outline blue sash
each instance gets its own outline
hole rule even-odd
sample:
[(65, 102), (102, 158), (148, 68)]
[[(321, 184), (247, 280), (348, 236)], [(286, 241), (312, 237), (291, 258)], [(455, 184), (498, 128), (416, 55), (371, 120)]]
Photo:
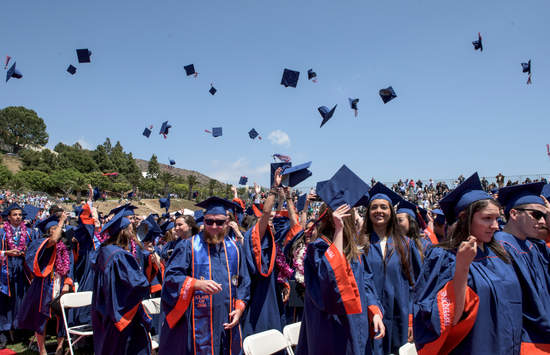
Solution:
[[(195, 354), (206, 354), (213, 355), (214, 349), (212, 342), (214, 337), (212, 333), (214, 328), (212, 322), (212, 296), (200, 291), (195, 291), (192, 303), (192, 316)], [(212, 280), (210, 253), (210, 249), (208, 243), (204, 242), (201, 233), (194, 236), (192, 242), (192, 254), (193, 277), (199, 280)], [(224, 249), (227, 265), (230, 273), (228, 281), (230, 286), (229, 293), (230, 301), (229, 303), (230, 307), (229, 312), (233, 311), (233, 306), (237, 287), (232, 283), (232, 278), (238, 278), (239, 272), (239, 251), (235, 243), (227, 236), (224, 241)], [(238, 354), (241, 350), (242, 344), (240, 326), (230, 329), (230, 342), (231, 354)], [(213, 280), (217, 282), (222, 282), (222, 280)]]

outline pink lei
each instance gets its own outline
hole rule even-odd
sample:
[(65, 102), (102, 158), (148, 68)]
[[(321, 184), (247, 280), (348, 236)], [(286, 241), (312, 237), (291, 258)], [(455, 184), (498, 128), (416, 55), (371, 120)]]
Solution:
[(58, 241), (56, 245), (55, 271), (58, 275), (65, 276), (68, 274), (70, 267), (70, 260), (69, 253), (66, 246), (62, 241)]
[(307, 248), (307, 244), (303, 244), (294, 250), (293, 257), (293, 267), (294, 265), (296, 271), (295, 274), (295, 278), (297, 282), (303, 285), (305, 285), (304, 271), (304, 260)]
[(26, 250), (27, 246), (26, 243), (28, 236), (26, 225), (23, 223), (20, 224), (21, 234), (17, 246), (14, 241), (14, 236), (15, 230), (11, 224), (7, 220), (3, 225), (6, 237), (7, 242), (8, 250), (16, 249), (22, 252)]
[(136, 244), (134, 240), (132, 238), (130, 241), (130, 249), (131, 249), (130, 251), (134, 257), (135, 258), (136, 258), (137, 252)]
[(284, 283), (288, 282), (288, 280), (292, 275), (293, 271), (290, 267), (286, 262), (286, 260), (281, 248), (277, 245), (276, 248), (277, 248), (276, 255), (276, 264), (278, 271), (277, 278), (277, 282), (280, 283)]

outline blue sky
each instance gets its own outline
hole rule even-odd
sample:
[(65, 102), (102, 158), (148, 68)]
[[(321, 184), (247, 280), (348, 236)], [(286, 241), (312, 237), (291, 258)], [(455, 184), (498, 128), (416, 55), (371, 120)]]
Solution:
[[(250, 181), (268, 184), (268, 164), (273, 153), (290, 154), (295, 164), (311, 160), (313, 175), (304, 185), (328, 178), (344, 163), (365, 180), (394, 181), (403, 177), (451, 178), (475, 172), (492, 176), (501, 171), (506, 175), (549, 173), (545, 144), (549, 142), (550, 42), (549, 1), (446, 1), (426, 0), (392, 1), (189, 1), (175, 0), (157, 1), (40, 1), (21, 0), (2, 3), (0, 56), (10, 55), (25, 77), (0, 83), (0, 107), (22, 105), (35, 110), (47, 123), (51, 147), (60, 141), (69, 144), (79, 141), (92, 149), (108, 136), (136, 156), (147, 160), (154, 152), (164, 164), (174, 158), (178, 167), (200, 171), (226, 182), (237, 182), (240, 175), (248, 175)], [(285, 88), (279, 84), (284, 67), (302, 72), (297, 88)], [(335, 116), (321, 129), (317, 107), (337, 105)], [(384, 106), (377, 90), (392, 85), (399, 97)], [(75, 48), (89, 48), (92, 52), (92, 64), (77, 64)], [(520, 62), (533, 60), (533, 85), (528, 86)], [(157, 132), (165, 119), (173, 126), (166, 141)], [(484, 41), (484, 52), (474, 51), (471, 43), (481, 31)], [(203, 130), (223, 125), (224, 137), (212, 138)], [(360, 97), (358, 118), (349, 107), (347, 97)], [(199, 77), (186, 77), (183, 66), (194, 62)], [(261, 142), (249, 140), (247, 133), (253, 127), (264, 137)], [(312, 67), (320, 77), (318, 83), (308, 82), (306, 71)], [(155, 125), (149, 140), (140, 134), (148, 125)], [(70, 63), (77, 67), (77, 75), (71, 76), (65, 70)], [(211, 81), (219, 91), (214, 97), (208, 93)]]

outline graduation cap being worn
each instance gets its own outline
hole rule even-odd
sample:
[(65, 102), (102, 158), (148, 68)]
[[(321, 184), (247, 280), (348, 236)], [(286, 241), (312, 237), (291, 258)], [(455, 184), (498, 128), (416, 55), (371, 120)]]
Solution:
[(175, 165), (176, 164), (175, 160), (171, 159), (169, 159), (169, 162), (171, 166)]
[(5, 218), (6, 217), (9, 215), (12, 210), (21, 210), (23, 214), (23, 217), (25, 217), (23, 208), (16, 203), (11, 203), (7, 208), (3, 210), (1, 215)]
[(435, 209), (431, 211), (434, 216), (434, 223), (440, 225), (444, 225), (445, 223), (445, 215), (441, 209)]
[(143, 132), (142, 135), (148, 138), (149, 138), (152, 132), (152, 126), (151, 126), (148, 128), (146, 127)]
[(215, 95), (217, 91), (217, 88), (216, 90), (212, 84), (211, 85), (211, 89), (210, 87), (209, 92), (211, 95)]
[(174, 222), (170, 221), (165, 221), (160, 227), (161, 230), (164, 235), (167, 231), (168, 231), (174, 228), (175, 226)]
[(37, 206), (26, 204), (23, 208), (23, 214), (25, 215), (24, 219), (30, 220), (34, 220), (40, 210), (40, 208), (36, 207)]
[(382, 199), (388, 201), (393, 206), (399, 203), (402, 199), (402, 197), (392, 190), (380, 182), (377, 182), (369, 191), (370, 197), (369, 204), (373, 201), (377, 199)]
[(251, 139), (255, 139), (257, 136), (260, 141), (262, 139), (258, 132), (253, 128), (248, 132), (248, 134)]
[(203, 223), (204, 219), (204, 211), (202, 210), (197, 210), (195, 211), (194, 212), (194, 216), (195, 221), (199, 226)]
[(71, 74), (72, 75), (74, 75), (75, 74), (77, 70), (76, 67), (72, 66), (74, 65), (69, 65), (68, 69), (67, 67), (67, 72)]
[(130, 221), (125, 214), (128, 210), (122, 209), (116, 213), (114, 217), (103, 226), (102, 232), (107, 231), (110, 236), (116, 236), (120, 231), (124, 229), (130, 225)]
[(163, 122), (161, 127), (160, 130), (159, 134), (163, 135), (165, 139), (169, 132), (169, 130), (172, 126), (168, 124), (168, 121), (164, 121), (166, 122)]
[[(419, 226), (421, 226), (427, 222), (427, 215), (428, 211), (409, 201), (402, 199), (398, 204), (396, 213), (398, 214), (403, 213), (407, 214), (416, 220)], [(424, 223), (421, 222), (418, 213), (422, 218)]]
[(445, 215), (448, 224), (450, 225), (456, 221), (458, 214), (467, 208), (470, 204), (480, 200), (493, 199), (487, 192), (483, 191), (483, 188), (477, 172), (465, 180), (453, 190), (448, 193), (439, 203), (441, 209)]
[(248, 178), (245, 176), (241, 176), (239, 180), (239, 185), (246, 185), (248, 181)]
[(299, 72), (288, 69), (285, 68), (283, 74), (281, 81), (281, 85), (285, 86), (286, 87), (291, 87), (296, 88), (298, 80), (299, 80)]
[(385, 104), (390, 101), (397, 97), (397, 96), (392, 86), (390, 86), (387, 88), (379, 90), (379, 94), (382, 99), (384, 104)]
[(43, 234), (47, 234), (50, 228), (59, 224), (59, 218), (60, 217), (55, 214), (39, 222), (36, 226)]
[(184, 67), (185, 72), (186, 70), (186, 75), (189, 76), (194, 75), (196, 78), (198, 75), (199, 74), (195, 71), (194, 64), (190, 64), (185, 66)]
[(19, 79), (23, 77), (22, 73), (18, 70), (16, 68), (16, 62), (14, 62), (14, 63), (7, 72), (6, 75), (6, 83), (10, 78), (14, 77), (13, 78)]
[(320, 126), (321, 127), (332, 118), (333, 115), (337, 106), (336, 104), (330, 111), (326, 106), (322, 106), (318, 107), (318, 110), (321, 115), (323, 119)]
[(154, 240), (162, 235), (162, 230), (155, 219), (155, 216), (152, 214), (145, 219), (143, 223), (147, 226), (147, 231), (145, 235), (141, 240), (143, 242), (154, 242)]
[(274, 181), (275, 172), (279, 167), (282, 168), (284, 171), (284, 169), (292, 166), (292, 163), (290, 162), (282, 162), (278, 163), (271, 163), (270, 168), (270, 185), (272, 188)]
[(170, 207), (170, 198), (168, 197), (164, 198), (159, 198), (160, 208), (165, 208), (167, 212), (168, 211)]
[(528, 77), (527, 84), (531, 84), (532, 83), (531, 78), (531, 60), (530, 60), (526, 63), (521, 63), (522, 68), (522, 72), (524, 73), (528, 73)]
[(226, 215), (227, 210), (232, 211), (235, 206), (234, 202), (218, 197), (214, 196), (200, 202), (195, 205), (205, 209), (204, 216), (209, 215), (214, 215), (219, 214)]
[(316, 189), (316, 193), (333, 211), (345, 203), (351, 207), (355, 206), (360, 199), (368, 193), (370, 186), (362, 180), (345, 165), (344, 165), (330, 178), (332, 179), (317, 184)]
[(545, 183), (541, 182), (533, 183), (503, 187), (498, 192), (498, 200), (504, 207), (505, 216), (508, 216), (510, 210), (517, 206), (527, 204), (537, 204), (545, 206), (544, 200), (539, 196), (542, 194)]
[(357, 117), (358, 113), (358, 106), (359, 98), (351, 99), (353, 98), (348, 98), (351, 109), (354, 110), (355, 117)]
[(86, 49), (77, 49), (76, 51), (79, 64), (80, 63), (90, 63), (91, 61), (90, 56), (91, 58), (92, 53), (90, 50)]
[(548, 200), (550, 200), (550, 184), (545, 184), (541, 192), (541, 195), (545, 197)]
[(284, 168), (282, 172), (282, 185), (287, 186), (293, 187), (297, 185), (311, 176), (312, 172), (308, 169), (311, 165), (312, 161), (308, 162), (291, 167)]
[(123, 216), (126, 217), (128, 216), (135, 215), (134, 210), (138, 208), (137, 207), (132, 205), (129, 203), (122, 205), (115, 208), (108, 212), (107, 216), (121, 212), (123, 212)]
[(308, 75), (308, 80), (311, 80), (316, 83), (317, 81), (317, 74), (312, 70), (314, 69), (309, 69), (307, 73)]
[(473, 41), (472, 43), (474, 47), (474, 50), (478, 50), (483, 51), (482, 38), (481, 34), (478, 31), (478, 39)]

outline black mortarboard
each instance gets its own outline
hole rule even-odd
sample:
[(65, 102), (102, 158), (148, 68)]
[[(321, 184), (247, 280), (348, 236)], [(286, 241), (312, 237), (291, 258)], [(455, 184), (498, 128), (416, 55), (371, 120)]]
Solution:
[(253, 128), (248, 132), (249, 137), (252, 139), (254, 139), (259, 135), (257, 131)]
[(336, 104), (330, 111), (326, 106), (322, 106), (318, 107), (318, 110), (321, 115), (323, 119), (320, 126), (321, 127), (332, 118), (333, 115), (337, 106)]
[(545, 206), (545, 202), (540, 196), (545, 185), (544, 182), (538, 182), (536, 183), (531, 183), (518, 185), (514, 185), (501, 188), (498, 192), (498, 200), (504, 207), (505, 214), (507, 215), (511, 209), (517, 206), (527, 204), (537, 204)]
[(222, 127), (215, 127), (212, 129), (212, 133), (213, 137), (218, 137), (223, 135), (223, 132)]
[(525, 73), (531, 74), (531, 60), (530, 60), (526, 63), (521, 63), (522, 68), (522, 72)]
[(159, 132), (159, 134), (165, 135), (164, 136), (166, 139), (166, 136), (169, 132), (169, 128), (173, 127), (172, 126), (168, 124), (168, 121), (164, 121), (166, 122), (163, 122)]
[(483, 191), (483, 188), (477, 172), (465, 180), (453, 190), (446, 194), (439, 202), (440, 207), (444, 214), (449, 225), (453, 223), (457, 218), (458, 214), (467, 208), (470, 204), (480, 200), (493, 199), (487, 192)]
[(246, 185), (248, 181), (248, 178), (245, 176), (241, 176), (239, 180), (239, 185)]
[(478, 50), (483, 51), (482, 38), (480, 33), (478, 31), (478, 39), (472, 42), (473, 45), (475, 50)]
[(300, 72), (287, 69), (285, 67), (281, 81), (281, 85), (282, 85), (286, 87), (292, 87), (296, 88), (299, 77)]
[(215, 89), (211, 84), (211, 89), (210, 87), (209, 92), (211, 95), (215, 95), (217, 91), (217, 89)]
[(76, 67), (72, 66), (74, 65), (69, 65), (68, 69), (67, 67), (67, 72), (68, 72), (72, 75), (74, 75), (75, 74), (77, 70)]
[(384, 104), (385, 104), (390, 101), (397, 97), (397, 96), (392, 86), (387, 87), (389, 88), (381, 89), (379, 92), (379, 94), (382, 99)]
[(176, 164), (175, 160), (171, 159), (169, 159), (170, 166), (171, 165), (175, 165)]
[(351, 109), (353, 109), (355, 112), (355, 116), (357, 116), (358, 110), (358, 106), (359, 98), (351, 99), (353, 98), (348, 98)]
[(79, 63), (89, 63), (91, 62), (90, 57), (92, 54), (92, 52), (90, 50), (86, 49), (77, 49), (76, 51)]
[(282, 172), (283, 181), (282, 182), (283, 185), (293, 187), (297, 185), (311, 176), (312, 172), (308, 169), (312, 163), (311, 161), (306, 163), (301, 164), (291, 167), (284, 168)]
[(271, 163), (270, 167), (271, 171), (270, 178), (270, 186), (273, 186), (274, 178), (275, 171), (280, 167), (281, 168), (284, 170), (284, 169), (292, 166), (292, 163), (290, 162), (282, 162), (278, 163)]
[(316, 194), (334, 211), (343, 204), (347, 204), (351, 207), (355, 206), (360, 199), (368, 193), (370, 187), (345, 165), (343, 165), (331, 178), (330, 180), (317, 184), (316, 189)]
[(313, 79), (317, 77), (317, 74), (312, 70), (314, 69), (309, 69), (307, 73), (308, 75), (308, 80), (309, 80)]
[(50, 228), (59, 224), (59, 216), (56, 214), (54, 214), (36, 224), (36, 226), (43, 234), (47, 234)]
[(10, 78), (14, 77), (13, 78), (19, 79), (23, 77), (22, 73), (18, 70), (16, 68), (16, 62), (14, 62), (14, 63), (7, 72), (6, 75), (6, 83)]
[(150, 129), (146, 127), (143, 132), (142, 135), (148, 138), (149, 138), (152, 132), (151, 129)]
[(189, 65), (184, 66), (185, 72), (186, 70), (186, 75), (188, 76), (192, 75), (196, 75), (195, 69), (193, 64), (189, 64)]

